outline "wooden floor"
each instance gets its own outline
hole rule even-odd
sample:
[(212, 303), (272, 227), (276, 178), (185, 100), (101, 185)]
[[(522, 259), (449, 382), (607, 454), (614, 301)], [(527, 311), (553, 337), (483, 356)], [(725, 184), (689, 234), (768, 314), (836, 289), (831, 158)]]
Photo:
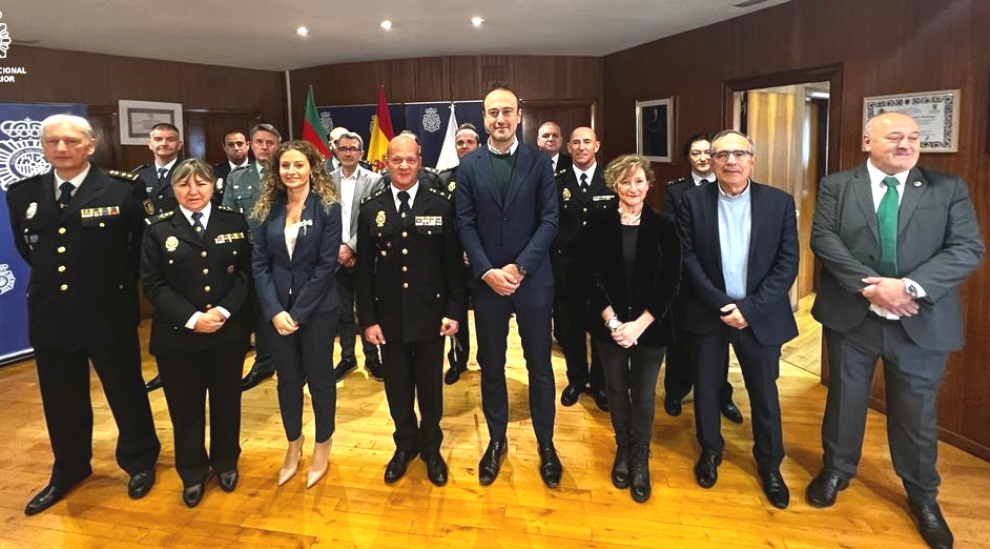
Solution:
[[(281, 489), (275, 483), (285, 446), (273, 380), (245, 394), (240, 485), (233, 494), (224, 494), (214, 484), (197, 510), (186, 509), (180, 501), (180, 482), (174, 471), (171, 428), (162, 391), (150, 395), (163, 448), (155, 489), (142, 501), (126, 498), (126, 474), (115, 466), (113, 454), (116, 430), (95, 377), (93, 393), (97, 430), (94, 435), (94, 475), (53, 508), (36, 517), (23, 516), (23, 505), (47, 481), (52, 460), (32, 361), (0, 369), (0, 547), (267, 547), (791, 547), (925, 547), (908, 517), (903, 489), (890, 464), (883, 417), (871, 411), (860, 474), (831, 510), (813, 509), (803, 501), (804, 487), (821, 466), (819, 434), (825, 391), (818, 381), (820, 327), (803, 311), (799, 320), (803, 335), (784, 349), (780, 386), (787, 454), (782, 470), (793, 496), (789, 510), (771, 508), (761, 493), (752, 458), (748, 401), (736, 363), (731, 370), (737, 402), (747, 415), (744, 425), (723, 424), (727, 445), (718, 485), (709, 491), (697, 487), (691, 468), (698, 454), (690, 404), (680, 418), (670, 418), (658, 406), (651, 460), (653, 498), (638, 505), (608, 480), (614, 446), (609, 418), (586, 397), (572, 408), (557, 407), (556, 444), (565, 469), (560, 489), (547, 490), (538, 479), (536, 445), (527, 411), (526, 378), (517, 338), (510, 343), (510, 453), (497, 482), (486, 489), (477, 484), (476, 464), (488, 440), (480, 407), (477, 365), (456, 385), (445, 388), (444, 455), (451, 468), (451, 481), (442, 489), (429, 484), (422, 463), (415, 461), (406, 477), (391, 487), (382, 482), (384, 467), (392, 453), (391, 424), (381, 385), (359, 369), (338, 386), (337, 427), (328, 477), (308, 491), (302, 473)], [(939, 462), (943, 483), (940, 500), (959, 547), (990, 547), (990, 464), (943, 444)], [(563, 358), (554, 350), (558, 390), (565, 386)], [(145, 376), (154, 374), (153, 362), (145, 360)], [(304, 431), (313, 433), (310, 413)]]

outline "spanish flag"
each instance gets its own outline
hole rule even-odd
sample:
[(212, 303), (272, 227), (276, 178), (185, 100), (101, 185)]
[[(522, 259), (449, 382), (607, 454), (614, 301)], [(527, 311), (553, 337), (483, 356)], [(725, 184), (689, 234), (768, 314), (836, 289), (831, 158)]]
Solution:
[(315, 105), (313, 89), (310, 85), (305, 108), (305, 116), (302, 127), (302, 138), (315, 146), (326, 159), (330, 156), (330, 150), (328, 144), (328, 137), (326, 131), (321, 122), (320, 117)]
[(383, 85), (381, 85), (379, 93), (377, 107), (377, 113), (372, 120), (367, 156), (368, 161), (376, 171), (382, 171), (386, 166), (385, 159), (390, 141), (394, 136), (393, 128)]

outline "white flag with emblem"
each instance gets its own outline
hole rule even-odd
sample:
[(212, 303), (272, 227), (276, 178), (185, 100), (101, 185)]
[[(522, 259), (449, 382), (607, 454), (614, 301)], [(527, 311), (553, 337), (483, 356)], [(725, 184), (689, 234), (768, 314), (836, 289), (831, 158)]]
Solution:
[(440, 171), (455, 167), (459, 165), (459, 160), (456, 150), (456, 136), (458, 124), (456, 119), (453, 102), (450, 106), (450, 115), (445, 136), (440, 154), (437, 162), (436, 169)]

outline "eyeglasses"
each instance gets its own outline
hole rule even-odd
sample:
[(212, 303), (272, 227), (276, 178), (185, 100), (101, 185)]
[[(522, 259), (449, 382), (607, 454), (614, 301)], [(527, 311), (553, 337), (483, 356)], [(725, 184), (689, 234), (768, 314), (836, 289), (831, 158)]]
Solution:
[(719, 161), (726, 161), (731, 156), (737, 161), (741, 161), (753, 155), (752, 151), (742, 150), (736, 150), (732, 151), (723, 151), (713, 152), (710, 156)]
[(352, 146), (350, 147), (336, 147), (336, 151), (343, 153), (357, 153), (362, 151), (362, 149), (358, 147), (354, 147)]

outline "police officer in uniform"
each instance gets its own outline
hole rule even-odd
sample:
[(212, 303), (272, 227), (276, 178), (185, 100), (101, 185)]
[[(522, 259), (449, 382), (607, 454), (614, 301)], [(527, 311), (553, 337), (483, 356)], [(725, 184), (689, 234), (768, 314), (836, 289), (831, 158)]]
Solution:
[[(449, 385), (456, 383), (459, 379), (461, 374), (466, 371), (470, 352), (470, 331), (468, 318), (474, 279), (465, 253), (462, 270), (465, 282), (466, 297), (462, 316), (457, 319), (459, 327), (447, 356), (450, 367), (444, 377), (444, 382)], [(455, 137), (455, 149), (458, 159), (477, 149), (480, 143), (480, 138), (475, 126), (470, 123), (462, 123), (458, 127)], [(453, 195), (457, 182), (457, 166), (437, 172), (439, 188)]]
[(154, 153), (154, 162), (150, 164), (144, 164), (132, 170), (138, 175), (146, 193), (148, 215), (155, 215), (174, 210), (178, 205), (173, 194), (171, 184), (171, 174), (183, 145), (181, 135), (177, 127), (169, 123), (158, 123), (153, 126), (149, 135), (148, 148)]
[(97, 148), (90, 124), (82, 117), (55, 114), (41, 122), (41, 140), (45, 158), (55, 169), (12, 185), (6, 193), (17, 250), (31, 268), (28, 297), (29, 339), (35, 351), (42, 402), (55, 461), (49, 483), (25, 506), (26, 515), (38, 514), (60, 501), (71, 489), (91, 475), (93, 417), (90, 395), (90, 361), (96, 370), (119, 431), (116, 452), (117, 464), (129, 474), (128, 495), (135, 500), (144, 497), (155, 483), (154, 467), (161, 449), (141, 374), (141, 354), (138, 337), (139, 310), (136, 284), (140, 242), (144, 226), (144, 216), (135, 174), (103, 170), (87, 161)]
[[(237, 465), (240, 452), (241, 373), (253, 325), (253, 315), (248, 302), (251, 275), (249, 230), (244, 216), (227, 208), (211, 205), (214, 182), (211, 167), (200, 159), (187, 159), (175, 167), (172, 185), (179, 207), (152, 220), (144, 236), (141, 269), (146, 295), (155, 308), (149, 351), (156, 357), (173, 426), (175, 445), (175, 465), (184, 486), (183, 502), (193, 508), (201, 501), (207, 481), (216, 471), (221, 489), (232, 492), (238, 481)], [(209, 397), (210, 451), (205, 450), (205, 418), (207, 393)]]
[[(356, 270), (358, 317), (367, 341), (380, 346), (385, 371), (384, 384), (389, 407), (395, 426), (394, 438), (396, 450), (384, 473), (385, 483), (394, 483), (404, 475), (409, 463), (419, 454), (425, 462), (429, 480), (436, 486), (447, 483), (448, 469), (439, 451), (443, 436), (439, 423), (442, 413), (442, 382), (444, 337), (457, 333), (463, 307), (464, 289), (461, 273), (462, 254), (453, 222), (453, 212), (448, 193), (421, 185), (417, 179), (421, 161), (419, 148), (413, 138), (399, 134), (390, 144), (387, 159), (392, 175), (391, 186), (364, 200), (359, 215), (359, 237), (366, 251), (358, 254)], [(414, 409), (417, 405), (420, 412), (418, 425)]]
[(595, 211), (618, 208), (615, 193), (608, 189), (601, 171), (597, 169), (596, 154), (601, 146), (593, 129), (579, 126), (571, 133), (567, 147), (573, 162), (571, 167), (558, 171), (556, 175), (560, 215), (559, 229), (551, 257), (554, 275), (554, 334), (563, 351), (567, 367), (568, 384), (561, 394), (560, 401), (565, 406), (573, 406), (583, 392), (590, 392), (598, 408), (609, 412), (604, 375), (595, 340), (591, 339), (591, 357), (590, 366), (588, 358), (587, 317), (590, 280), (587, 275), (589, 271), (580, 264), (582, 245), (580, 237), (590, 215)]

